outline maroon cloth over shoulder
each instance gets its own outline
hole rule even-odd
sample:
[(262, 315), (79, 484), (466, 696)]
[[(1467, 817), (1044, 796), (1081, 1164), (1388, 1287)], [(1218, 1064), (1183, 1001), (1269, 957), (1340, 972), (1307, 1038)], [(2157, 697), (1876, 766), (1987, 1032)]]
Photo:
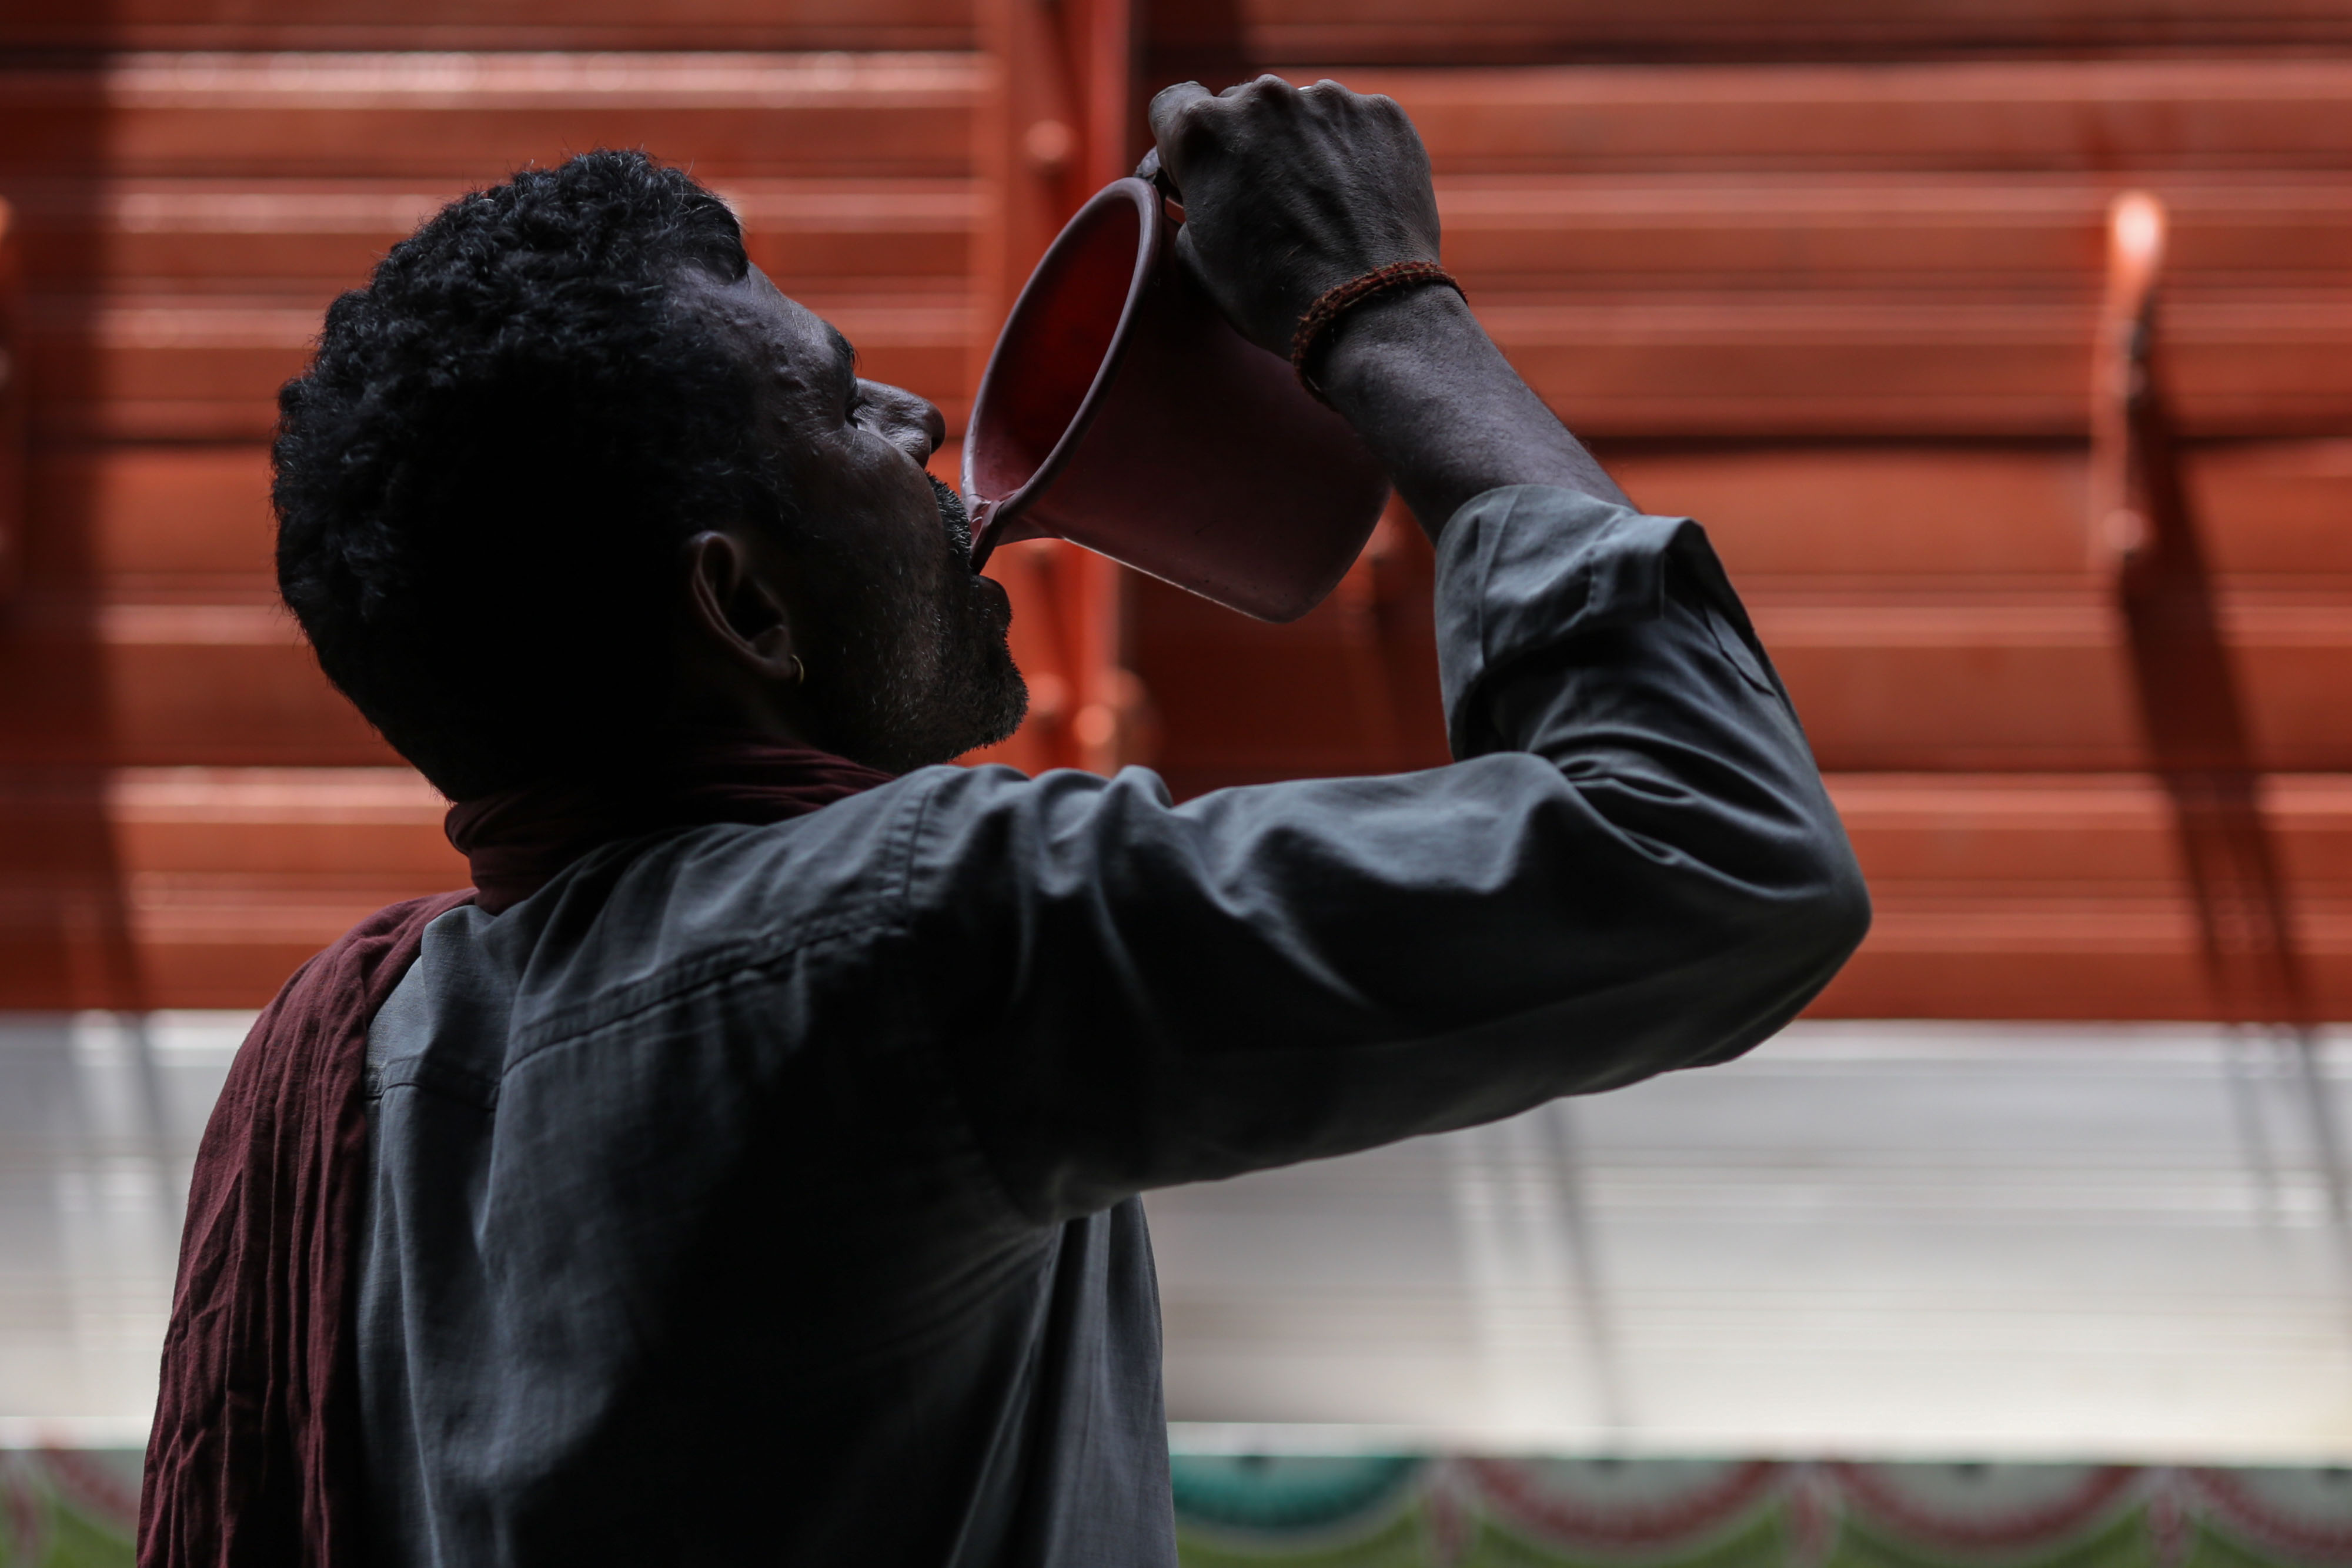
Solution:
[(695, 736), (638, 778), (594, 786), (551, 784), (511, 790), (452, 807), (446, 825), (480, 889), (408, 901), (375, 913), (302, 967), (258, 1019), (233, 1064), (197, 1153), (141, 1501), (139, 1568), (348, 1568), (363, 1561), (356, 1365), (347, 1323), (365, 1175), (366, 1121), (362, 1090), (368, 1026), (415, 957), (429, 922), (470, 900), (494, 914), (518, 902), (596, 844), (666, 827), (786, 821), (888, 780), (890, 776), (827, 753), (735, 733)]
[(361, 1092), (367, 1023), (415, 956), (426, 924), (471, 897), (456, 892), (395, 904), (373, 915), (302, 967), (259, 1018), (232, 1066), (195, 1158), (173, 1312), (163, 1349), (157, 1413), (145, 1459), (138, 1560), (141, 1567), (353, 1563), (363, 1555), (354, 1531), (356, 1413), (344, 1311), (366, 1134)]

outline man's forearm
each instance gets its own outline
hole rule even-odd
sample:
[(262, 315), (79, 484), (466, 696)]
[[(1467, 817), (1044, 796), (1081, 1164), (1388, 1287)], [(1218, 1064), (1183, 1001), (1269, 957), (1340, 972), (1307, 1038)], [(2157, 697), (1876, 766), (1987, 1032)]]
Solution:
[(1507, 485), (1540, 484), (1577, 490), (1608, 501), (1626, 503), (1624, 494), (1511, 368), (1457, 294), (1444, 287), (1425, 287), (1368, 302), (1341, 321), (1320, 367), (1320, 381), (1328, 397), (1389, 470), (1403, 497), (1433, 539), (1460, 506), (1483, 492)]

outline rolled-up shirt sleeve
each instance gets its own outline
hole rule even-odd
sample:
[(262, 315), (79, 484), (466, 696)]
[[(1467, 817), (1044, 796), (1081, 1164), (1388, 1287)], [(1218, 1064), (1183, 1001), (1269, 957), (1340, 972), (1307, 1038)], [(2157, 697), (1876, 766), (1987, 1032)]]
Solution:
[(910, 855), (908, 956), (974, 1135), (1016, 1205), (1041, 1219), (1092, 1211), (1139, 1190), (1327, 1155), (1507, 1115), (1540, 1102), (1736, 1056), (1782, 1026), (1830, 979), (1868, 927), (1867, 894), (1787, 697), (1700, 528), (1561, 489), (1519, 486), (1478, 496), (1451, 519), (1440, 540), (1436, 596), (1439, 656), (1454, 765), (1416, 773), (1230, 789), (1174, 806), (1151, 773), (1019, 775), (998, 768), (943, 772), (922, 805)]

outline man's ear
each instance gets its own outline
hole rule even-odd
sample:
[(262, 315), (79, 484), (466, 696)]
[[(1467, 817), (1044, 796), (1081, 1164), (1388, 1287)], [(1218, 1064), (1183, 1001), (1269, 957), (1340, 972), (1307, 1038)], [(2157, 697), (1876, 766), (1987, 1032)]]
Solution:
[(745, 541), (725, 531), (707, 530), (694, 536), (685, 544), (689, 614), (696, 628), (731, 663), (752, 671), (769, 682), (795, 685), (801, 677), (789, 613), (777, 590)]

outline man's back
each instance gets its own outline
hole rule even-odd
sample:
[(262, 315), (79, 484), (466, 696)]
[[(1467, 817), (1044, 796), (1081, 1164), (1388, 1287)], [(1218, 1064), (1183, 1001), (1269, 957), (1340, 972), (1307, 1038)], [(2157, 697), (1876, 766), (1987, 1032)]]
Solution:
[[(1158, 1328), (1139, 1203), (1058, 1223), (1019, 1212), (973, 1140), (935, 1048), (943, 1023), (908, 929), (909, 846), (933, 779), (918, 777), (774, 828), (708, 828), (597, 853), (525, 905), (495, 918), (467, 907), (444, 918), (370, 1033), (376, 1176), (359, 1310), (372, 1513), (385, 1562), (1081, 1562), (1084, 1531), (1108, 1530), (1129, 1550), (1171, 1536), (1158, 1389), (1071, 1386), (1087, 1369), (1157, 1366)], [(1079, 1443), (1040, 1446), (1039, 1430), (1083, 1432)]]

